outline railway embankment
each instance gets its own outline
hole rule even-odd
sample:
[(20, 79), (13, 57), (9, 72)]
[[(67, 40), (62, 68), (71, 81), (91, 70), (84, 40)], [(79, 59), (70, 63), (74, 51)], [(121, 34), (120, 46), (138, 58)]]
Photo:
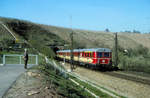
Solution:
[(45, 63), (42, 64), (42, 65), (34, 67), (29, 69), (24, 73), (20, 76), (18, 78), (10, 88), (5, 94), (3, 97), (4, 98), (44, 98), (57, 97), (66, 98), (76, 98), (80, 97), (85, 98), (107, 98), (113, 98), (113, 96), (111, 96), (108, 94), (100, 91), (94, 87), (89, 84), (84, 82), (85, 81), (81, 81), (67, 72), (64, 72), (62, 67), (60, 72), (59, 68), (61, 68), (54, 62), (50, 61), (49, 64)]
[[(49, 69), (45, 69), (45, 66), (38, 66), (27, 70), (25, 73), (21, 74), (18, 78), (10, 88), (5, 94), (3, 97), (4, 98), (76, 98), (80, 97), (89, 98), (96, 98), (93, 96), (85, 90), (71, 81), (62, 77), (61, 75), (56, 74), (54, 70), (47, 68)], [(106, 96), (105, 98), (107, 98)]]
[[(72, 72), (75, 74), (76, 74), (81, 77), (81, 78), (91, 82), (97, 85), (98, 86), (99, 86), (111, 91), (123, 96), (130, 98), (148, 98), (150, 97), (149, 92), (150, 94), (150, 85), (148, 83), (144, 83), (137, 81), (141, 78), (142, 79), (150, 80), (149, 79), (148, 77), (142, 78), (141, 77), (143, 76), (138, 77), (138, 75), (134, 75), (134, 77), (135, 81), (130, 79), (126, 79), (127, 77), (128, 76), (132, 77), (131, 73), (130, 75), (123, 72), (122, 75), (123, 76), (126, 74), (126, 78), (125, 77), (120, 77), (113, 75), (113, 73), (119, 73), (117, 74), (122, 73), (120, 72), (101, 72), (88, 69), (82, 67), (78, 67)], [(64, 67), (67, 69), (70, 69), (70, 65), (67, 63), (66, 62)], [(112, 73), (112, 75), (110, 74)]]

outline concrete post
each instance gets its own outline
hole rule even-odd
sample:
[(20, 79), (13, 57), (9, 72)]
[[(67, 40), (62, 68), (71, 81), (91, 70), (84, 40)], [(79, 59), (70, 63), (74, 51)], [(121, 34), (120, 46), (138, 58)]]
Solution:
[(3, 67), (5, 64), (5, 55), (3, 55)]

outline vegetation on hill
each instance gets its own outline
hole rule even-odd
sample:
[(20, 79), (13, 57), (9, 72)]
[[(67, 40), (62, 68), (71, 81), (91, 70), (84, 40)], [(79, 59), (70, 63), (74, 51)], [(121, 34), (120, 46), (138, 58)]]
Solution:
[[(0, 18), (1, 21), (6, 25), (7, 25), (10, 30), (18, 37), (19, 41), (22, 41), (23, 38), (23, 42), (27, 43), (26, 42), (26, 41), (30, 43), (29, 46), (30, 47), (35, 48), (40, 52), (44, 53), (45, 55), (53, 57), (54, 55), (54, 54), (50, 47), (51, 46), (55, 45), (55, 46), (59, 45), (63, 45), (65, 42), (65, 41), (55, 34), (51, 33), (50, 31), (46, 30), (38, 25), (30, 22), (24, 21), (22, 21), (15, 19)], [(0, 32), (4, 35), (3, 36), (1, 39), (3, 38), (2, 42), (4, 41), (8, 44), (12, 42), (13, 43), (14, 43), (14, 39), (10, 37), (7, 37), (6, 33), (9, 35), (11, 35), (7, 33), (9, 31), (5, 30), (1, 25), (1, 28), (3, 28), (2, 32)], [(8, 40), (10, 39), (9, 43), (6, 42), (6, 40), (4, 40), (4, 38)]]
[[(0, 22), (1, 21), (11, 29), (14, 33), (19, 39), (19, 40), (24, 42), (24, 40), (28, 41), (31, 45), (29, 45), (30, 47), (35, 48), (40, 52), (41, 52), (50, 57), (53, 58), (55, 54), (54, 53), (50, 47), (51, 46), (64, 46), (65, 49), (68, 49), (70, 45), (70, 35), (72, 31), (74, 34), (74, 48), (101, 48), (101, 47), (114, 49), (114, 34), (108, 30), (103, 32), (97, 31), (90, 31), (73, 29), (59, 27), (47, 25), (40, 24), (36, 24), (31, 22), (15, 19), (4, 18), (0, 18)], [(145, 72), (150, 72), (149, 69), (149, 65), (150, 63), (148, 62), (150, 55), (149, 51), (150, 49), (150, 43), (149, 45), (150, 39), (150, 34), (129, 33), (125, 32), (127, 33), (118, 33), (119, 53), (119, 64), (120, 68), (127, 70), (145, 71), (141, 69), (146, 69), (147, 71)], [(6, 47), (10, 46), (2, 43), (14, 42), (13, 41), (14, 39), (9, 35), (7, 30), (5, 30), (0, 24), (0, 34), (5, 35), (4, 37), (0, 36), (0, 46)], [(123, 52), (126, 48), (129, 52), (126, 56)]]

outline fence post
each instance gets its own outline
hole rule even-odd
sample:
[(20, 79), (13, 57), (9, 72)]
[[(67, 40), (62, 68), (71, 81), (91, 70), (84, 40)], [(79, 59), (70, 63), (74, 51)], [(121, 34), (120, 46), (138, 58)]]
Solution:
[(5, 55), (3, 55), (3, 65), (5, 65)]
[(21, 63), (21, 54), (20, 56), (20, 65)]
[(38, 65), (38, 55), (36, 55), (36, 65)]

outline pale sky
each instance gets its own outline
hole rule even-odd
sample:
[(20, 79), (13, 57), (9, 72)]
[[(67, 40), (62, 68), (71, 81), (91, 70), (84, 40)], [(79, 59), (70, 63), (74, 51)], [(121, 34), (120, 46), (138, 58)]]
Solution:
[(51, 25), (65, 27), (70, 27), (70, 16), (72, 16), (72, 27), (77, 29), (94, 30), (99, 31), (103, 31), (107, 28), (108, 28), (113, 32), (118, 32), (128, 30), (132, 31), (133, 29), (138, 30), (143, 33), (150, 32), (150, 0), (0, 0), (0, 16), (4, 17), (8, 17), (26, 20), (37, 23)]

